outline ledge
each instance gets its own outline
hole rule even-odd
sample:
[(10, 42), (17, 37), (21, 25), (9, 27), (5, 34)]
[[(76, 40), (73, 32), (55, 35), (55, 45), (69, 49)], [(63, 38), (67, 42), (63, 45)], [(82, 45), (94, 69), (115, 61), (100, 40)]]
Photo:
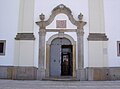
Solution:
[(15, 40), (35, 40), (35, 38), (33, 34), (34, 33), (18, 33), (15, 38)]
[(108, 39), (105, 33), (90, 33), (87, 39), (89, 40), (87, 41), (108, 41)]

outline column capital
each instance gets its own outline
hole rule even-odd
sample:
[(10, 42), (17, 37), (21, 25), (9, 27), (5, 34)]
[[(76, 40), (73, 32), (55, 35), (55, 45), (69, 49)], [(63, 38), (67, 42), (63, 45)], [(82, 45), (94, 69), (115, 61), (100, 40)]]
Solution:
[(45, 29), (46, 27), (46, 22), (44, 21), (39, 21), (35, 23), (39, 26), (40, 29)]
[(76, 34), (77, 32), (77, 37), (85, 35), (84, 34), (84, 29), (77, 29)]
[(82, 28), (83, 30), (83, 28), (87, 23), (88, 22), (81, 21), (77, 21), (77, 28), (81, 30)]

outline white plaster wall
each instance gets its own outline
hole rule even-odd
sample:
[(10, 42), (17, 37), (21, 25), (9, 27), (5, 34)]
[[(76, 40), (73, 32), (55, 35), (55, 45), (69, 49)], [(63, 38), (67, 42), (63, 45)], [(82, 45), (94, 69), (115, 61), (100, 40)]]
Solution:
[[(20, 47), (19, 45), (20, 48), (19, 55), (18, 55), (20, 60), (19, 61), (19, 66), (34, 66), (34, 54), (33, 56), (34, 52), (34, 41), (20, 41)], [(27, 50), (26, 48), (27, 46)]]
[(104, 30), (105, 27), (104, 26), (104, 15), (103, 8), (104, 10), (103, 4), (103, 0), (89, 0), (89, 12), (90, 26), (90, 33), (104, 33), (105, 28)]
[[(85, 31), (84, 42), (84, 51), (85, 57), (84, 55), (85, 61), (84, 59), (85, 63), (84, 64), (86, 68), (88, 65), (88, 43), (87, 39), (89, 31), (89, 23), (88, 8), (88, 0), (74, 0), (76, 1), (70, 0), (51, 0), (53, 1), (45, 0), (35, 0), (35, 9), (34, 18), (35, 22), (38, 21), (39, 21), (39, 16), (42, 12), (44, 14), (46, 18), (44, 19), (47, 20), (51, 14), (51, 12), (54, 8), (60, 4), (64, 4), (66, 7), (70, 8), (75, 19), (78, 20), (78, 18), (77, 18), (80, 13), (80, 12), (84, 15), (84, 19), (83, 20), (87, 22), (88, 22), (86, 26), (84, 27)], [(51, 29), (52, 28), (56, 29), (56, 20), (63, 20), (63, 19), (67, 20), (67, 29), (70, 28), (75, 29), (73, 28), (77, 28), (73, 25), (72, 25), (70, 21), (69, 21), (67, 16), (63, 14), (60, 14), (56, 16), (55, 19), (51, 25), (50, 25), (46, 27)], [(38, 32), (37, 32), (39, 28), (35, 23), (34, 26), (34, 31), (36, 32), (34, 32), (37, 39), (36, 38), (35, 46), (36, 51), (35, 51), (37, 54), (35, 54), (35, 63), (37, 66), (38, 59), (38, 52), (37, 47), (38, 49), (38, 44), (36, 43), (40, 43), (38, 41)], [(73, 37), (74, 40), (77, 41), (77, 38), (76, 33), (72, 32), (74, 33), (68, 32), (70, 33), (65, 33), (68, 34), (72, 37)], [(50, 32), (46, 34), (46, 41), (53, 35), (57, 33), (53, 32), (55, 33), (52, 32)]]
[(120, 0), (104, 0), (104, 4), (105, 10), (104, 8), (105, 14), (105, 27), (107, 35), (109, 39), (108, 44), (108, 52), (109, 66), (112, 67), (120, 67), (120, 57), (117, 56), (117, 41), (120, 41)]
[(15, 41), (14, 39), (16, 35), (18, 28), (18, 24), (19, 8), (19, 0), (0, 0), (0, 40), (6, 40), (6, 49), (5, 56), (0, 56), (0, 65), (8, 66), (12, 66), (13, 65), (14, 53), (14, 41)]
[(16, 44), (15, 47), (17, 50), (16, 52), (15, 50), (15, 55), (16, 55), (14, 59), (15, 59), (14, 62), (14, 66), (32, 66), (33, 68), (34, 64), (34, 49), (35, 51), (34, 46), (34, 40), (30, 41), (32, 40), (26, 40), (28, 41), (22, 40), (18, 40), (14, 43)]
[(34, 17), (34, 4), (35, 0), (20, 0), (20, 8), (19, 21), (18, 33), (33, 33), (33, 27), (34, 19), (33, 21)]
[(107, 47), (107, 42), (97, 41), (98, 42), (94, 41), (90, 41), (89, 44), (89, 67), (108, 67), (107, 53), (107, 49), (106, 51)]

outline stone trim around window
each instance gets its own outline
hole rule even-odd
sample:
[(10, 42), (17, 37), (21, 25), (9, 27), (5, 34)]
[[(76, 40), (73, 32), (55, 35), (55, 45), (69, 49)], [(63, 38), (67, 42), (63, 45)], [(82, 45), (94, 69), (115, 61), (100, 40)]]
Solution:
[(120, 41), (117, 41), (117, 56), (119, 56), (120, 58)]
[[(0, 48), (0, 56), (4, 56), (5, 55), (6, 45), (6, 40), (0, 40), (1, 47)], [(2, 46), (3, 44), (3, 48)]]

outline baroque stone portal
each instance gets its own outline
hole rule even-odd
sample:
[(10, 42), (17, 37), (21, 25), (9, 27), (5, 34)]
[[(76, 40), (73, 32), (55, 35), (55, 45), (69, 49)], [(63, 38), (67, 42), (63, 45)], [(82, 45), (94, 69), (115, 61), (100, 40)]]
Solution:
[[(83, 54), (84, 52), (83, 47), (84, 49), (83, 44), (83, 40), (84, 30), (83, 28), (86, 23), (86, 22), (83, 21), (83, 16), (81, 12), (79, 16), (78, 14), (78, 20), (75, 20), (72, 14), (72, 12), (69, 8), (62, 4), (59, 5), (52, 10), (52, 14), (50, 15), (49, 19), (45, 21), (45, 15), (43, 13), (38, 17), (40, 17), (40, 21), (36, 22), (36, 23), (39, 27), (40, 28), (39, 31), (39, 63), (38, 61), (39, 65), (38, 63), (39, 67), (38, 65), (38, 71), (37, 75), (38, 79), (42, 79), (45, 78), (45, 70), (44, 66), (45, 54), (45, 38), (47, 30), (46, 27), (47, 26), (51, 24), (55, 17), (57, 15), (61, 13), (62, 13), (68, 16), (69, 19), (73, 25), (77, 26), (77, 29), (73, 30), (75, 31), (77, 35), (78, 50), (77, 54), (78, 52), (78, 65), (77, 76), (75, 77), (80, 78), (81, 78), (80, 73), (83, 68), (84, 64), (84, 54)], [(66, 31), (65, 29), (64, 32)]]

